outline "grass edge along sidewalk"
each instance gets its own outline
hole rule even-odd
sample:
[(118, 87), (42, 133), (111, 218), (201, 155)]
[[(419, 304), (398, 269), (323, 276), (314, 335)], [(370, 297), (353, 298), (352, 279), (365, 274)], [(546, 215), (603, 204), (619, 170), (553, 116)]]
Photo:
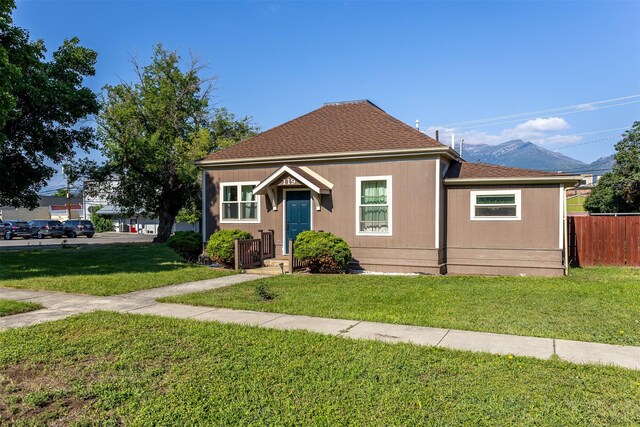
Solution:
[(0, 333), (0, 418), (6, 422), (46, 422), (90, 424), (105, 421), (130, 425), (153, 424), (211, 424), (222, 425), (255, 424), (301, 425), (334, 424), (439, 424), (472, 425), (495, 424), (524, 425), (634, 425), (640, 423), (640, 372), (608, 367), (570, 364), (560, 361), (482, 354), (411, 345), (351, 340), (301, 331), (288, 331), (108, 312), (95, 312), (41, 325)]
[(203, 292), (158, 299), (165, 302), (236, 309), (431, 327), (602, 343), (620, 345), (640, 346), (640, 269), (610, 268), (589, 268), (585, 269), (572, 269), (572, 276), (564, 278), (449, 276), (300, 275), (278, 276)]
[(24, 313), (36, 310), (43, 308), (43, 306), (39, 304), (28, 302), (16, 301), (4, 299), (0, 299), (0, 317), (8, 316), (17, 314)]
[(116, 244), (89, 246), (77, 246), (66, 249), (58, 249), (0, 252), (0, 287), (36, 290), (45, 290), (101, 296), (113, 295), (195, 281), (220, 277), (235, 273), (229, 270), (215, 269), (204, 266), (184, 263), (174, 251), (162, 244), (143, 243)]

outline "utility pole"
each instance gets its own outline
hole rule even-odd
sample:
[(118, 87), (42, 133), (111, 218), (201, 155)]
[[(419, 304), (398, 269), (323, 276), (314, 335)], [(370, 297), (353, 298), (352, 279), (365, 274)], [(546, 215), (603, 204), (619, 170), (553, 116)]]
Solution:
[(65, 174), (65, 170), (64, 166), (62, 166), (62, 171), (63, 175), (65, 175), (66, 179), (66, 193), (67, 201), (66, 205), (67, 209), (67, 215), (69, 220), (72, 219), (71, 216), (71, 196), (70, 183), (69, 176), (66, 172)]

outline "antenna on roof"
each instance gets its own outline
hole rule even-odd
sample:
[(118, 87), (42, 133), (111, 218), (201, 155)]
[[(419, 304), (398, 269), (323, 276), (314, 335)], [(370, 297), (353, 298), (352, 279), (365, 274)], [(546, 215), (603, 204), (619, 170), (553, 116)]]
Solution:
[(419, 125), (420, 123), (418, 119), (416, 119), (415, 124), (416, 129), (418, 130), (420, 129)]

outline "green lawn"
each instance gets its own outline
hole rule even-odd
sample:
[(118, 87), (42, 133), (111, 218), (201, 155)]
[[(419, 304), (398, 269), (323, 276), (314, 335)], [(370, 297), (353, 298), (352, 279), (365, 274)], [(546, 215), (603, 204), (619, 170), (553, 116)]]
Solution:
[(64, 249), (52, 249), (21, 251), (0, 251), (0, 287), (58, 291), (96, 295), (112, 295), (192, 281), (214, 278), (229, 274), (230, 271), (217, 270), (202, 266), (186, 264), (170, 249), (164, 245), (156, 244), (112, 244), (107, 245), (86, 245)]
[[(563, 278), (432, 276), (310, 275), (281, 276), (200, 293), (162, 299), (168, 301), (189, 304), (383, 322), (567, 339), (629, 345), (640, 345), (640, 269), (604, 268), (571, 269), (571, 276)], [(261, 291), (276, 295), (272, 300), (264, 300), (256, 288), (259, 284)]]
[(0, 424), (109, 425), (484, 425), (638, 425), (640, 421), (640, 372), (616, 368), (576, 365), (559, 361), (471, 353), (410, 345), (351, 340), (300, 331), (284, 331), (137, 315), (97, 312), (42, 325), (0, 333)]
[(5, 316), (27, 312), (35, 310), (42, 308), (43, 307), (39, 304), (27, 302), (24, 302), (0, 299), (0, 317)]

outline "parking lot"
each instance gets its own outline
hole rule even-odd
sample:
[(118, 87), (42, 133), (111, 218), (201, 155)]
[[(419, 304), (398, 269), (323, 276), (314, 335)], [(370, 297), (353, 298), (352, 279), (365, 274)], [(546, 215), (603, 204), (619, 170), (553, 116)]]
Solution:
[(154, 235), (149, 234), (117, 233), (96, 233), (93, 238), (80, 237), (74, 238), (51, 238), (37, 239), (33, 238), (29, 239), (15, 238), (11, 240), (0, 239), (0, 250), (12, 250), (35, 249), (60, 247), (65, 239), (68, 244), (77, 245), (88, 245), (119, 243), (129, 243), (152, 242)]

